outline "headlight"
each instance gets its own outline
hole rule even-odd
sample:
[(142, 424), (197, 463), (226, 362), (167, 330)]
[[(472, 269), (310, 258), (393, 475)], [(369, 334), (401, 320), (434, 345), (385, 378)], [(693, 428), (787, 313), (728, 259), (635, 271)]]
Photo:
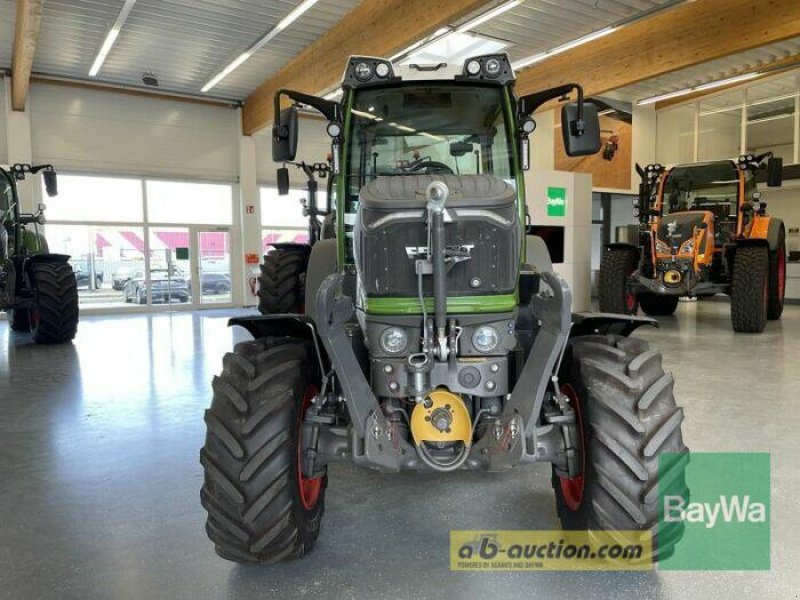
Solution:
[(388, 64), (384, 63), (379, 63), (376, 67), (376, 73), (379, 77), (384, 78), (388, 76), (390, 70)]
[(466, 69), (468, 74), (472, 76), (477, 75), (480, 71), (481, 67), (480, 63), (476, 60), (472, 60), (467, 63)]
[(695, 245), (695, 239), (689, 239), (682, 244), (679, 251), (680, 254), (685, 254), (694, 253)]
[(656, 240), (656, 252), (660, 254), (668, 254), (670, 253), (670, 249), (668, 245), (662, 241), (660, 240)]
[(496, 329), (490, 326), (481, 326), (475, 330), (472, 336), (472, 344), (480, 353), (489, 353), (495, 350), (499, 343), (499, 335)]
[(386, 353), (393, 354), (398, 354), (403, 352), (407, 348), (408, 338), (406, 332), (400, 328), (392, 327), (383, 331), (380, 338), (381, 347)]
[(501, 69), (501, 64), (496, 58), (492, 58), (485, 62), (484, 68), (487, 76), (493, 78), (497, 77), (500, 73)]
[(369, 80), (372, 76), (372, 69), (370, 65), (365, 62), (359, 62), (355, 67), (353, 72), (356, 78), (361, 81), (365, 81)]

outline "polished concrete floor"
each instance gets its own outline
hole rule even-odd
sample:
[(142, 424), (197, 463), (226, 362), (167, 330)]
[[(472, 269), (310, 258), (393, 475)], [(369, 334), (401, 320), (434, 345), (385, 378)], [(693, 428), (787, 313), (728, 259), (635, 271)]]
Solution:
[(0, 322), (0, 597), (77, 599), (112, 598), (389, 598), (393, 599), (490, 597), (549, 598), (796, 598), (800, 587), (800, 519), (797, 500), (800, 496), (800, 306), (787, 307), (784, 319), (757, 336), (734, 335), (730, 328), (726, 303), (682, 303), (676, 318), (663, 319), (662, 328), (640, 333), (664, 350), (667, 366), (675, 372), (677, 396), (686, 409), (685, 440), (692, 450), (772, 452), (772, 572), (524, 573), (451, 573), (448, 569), (448, 537), (450, 529), (545, 529), (558, 528), (546, 464), (502, 474), (382, 475), (339, 464), (331, 468), (325, 519), (316, 549), (302, 561), (267, 567), (243, 567), (218, 559), (206, 537), (199, 497), (202, 475), (197, 455), (204, 438), (203, 412), (210, 400), (210, 381), (237, 335), (226, 327), (227, 313), (215, 312), (84, 318), (75, 344), (38, 348)]

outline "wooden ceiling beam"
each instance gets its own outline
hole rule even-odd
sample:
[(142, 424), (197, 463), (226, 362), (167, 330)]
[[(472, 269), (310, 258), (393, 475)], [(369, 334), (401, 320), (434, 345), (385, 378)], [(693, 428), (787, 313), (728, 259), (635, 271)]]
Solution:
[(354, 55), (388, 57), (418, 41), (488, 5), (484, 0), (439, 0), (433, 3), (428, 0), (364, 0), (354, 9), (277, 73), (263, 83), (245, 100), (242, 119), (244, 133), (250, 135), (269, 124), (273, 118), (273, 94), (281, 88), (289, 88), (308, 93), (318, 93), (339, 84), (348, 57)]
[(42, 14), (43, 0), (17, 0), (15, 33), (12, 56), (11, 83), (12, 108), (16, 111), (24, 111), (27, 99), (34, 57)]
[(800, 2), (783, 0), (700, 0), (685, 3), (622, 27), (610, 34), (539, 62), (518, 73), (517, 90), (521, 95), (570, 82), (581, 83), (587, 95), (596, 95), (731, 55), (800, 36)]

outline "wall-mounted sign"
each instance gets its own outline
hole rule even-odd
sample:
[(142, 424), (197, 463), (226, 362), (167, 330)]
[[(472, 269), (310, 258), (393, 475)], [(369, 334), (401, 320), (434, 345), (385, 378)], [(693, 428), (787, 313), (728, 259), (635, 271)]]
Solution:
[(567, 193), (566, 188), (560, 187), (547, 187), (547, 216), (552, 217), (562, 217), (566, 216), (566, 211)]

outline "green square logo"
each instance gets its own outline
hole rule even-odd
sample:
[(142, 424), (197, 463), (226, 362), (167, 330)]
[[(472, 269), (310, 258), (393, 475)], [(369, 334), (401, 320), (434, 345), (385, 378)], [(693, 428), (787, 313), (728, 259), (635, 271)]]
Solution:
[(566, 209), (567, 193), (566, 188), (560, 187), (547, 187), (547, 216), (552, 217), (562, 217), (566, 216)]
[[(683, 525), (683, 536), (676, 546), (674, 554), (659, 563), (659, 568), (666, 570), (770, 570), (770, 455), (766, 453), (691, 453), (685, 473), (685, 485), (683, 478), (674, 476), (679, 470), (677, 463), (687, 455), (667, 454), (659, 458), (659, 520), (658, 537), (665, 539), (677, 534)], [(690, 491), (688, 499), (686, 493), (687, 486)]]

